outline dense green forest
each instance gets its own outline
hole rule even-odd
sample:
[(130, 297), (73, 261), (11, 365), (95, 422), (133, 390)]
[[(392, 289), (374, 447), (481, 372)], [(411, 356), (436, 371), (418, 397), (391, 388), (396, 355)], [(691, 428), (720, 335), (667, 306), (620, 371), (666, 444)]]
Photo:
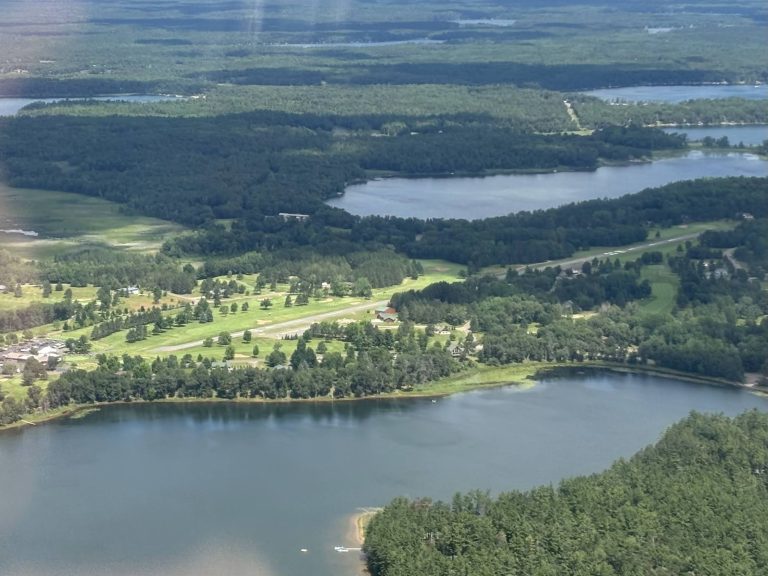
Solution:
[(331, 130), (368, 124), (379, 130), (396, 118), (371, 116), (359, 118), (322, 117), (273, 113), (251, 113), (203, 118), (108, 117), (98, 118), (63, 116), (12, 119), (0, 124), (0, 150), (9, 183), (17, 187), (61, 190), (109, 199), (140, 213), (194, 225), (210, 224), (214, 219), (275, 216), (280, 212), (312, 214), (323, 209), (322, 200), (341, 194), (348, 183), (365, 177), (365, 169), (390, 170), (413, 173), (479, 172), (498, 169), (549, 169), (560, 168), (594, 170), (601, 160), (624, 161), (648, 157), (653, 150), (682, 148), (683, 138), (652, 130), (607, 128), (590, 136), (532, 135), (509, 129), (473, 127), (477, 120), (472, 116), (439, 118), (439, 122), (414, 137), (404, 123), (392, 137), (357, 136), (337, 139)]
[(455, 495), (451, 502), (398, 498), (372, 519), (366, 533), (365, 550), (368, 568), (374, 576), (423, 576), (453, 574), (491, 575), (570, 574), (610, 575), (689, 574), (763, 574), (768, 568), (768, 487), (766, 471), (768, 460), (768, 416), (750, 411), (734, 419), (696, 414), (671, 427), (655, 445), (648, 447), (627, 461), (620, 460), (604, 473), (564, 480), (559, 485), (504, 493), (495, 498), (481, 491)]

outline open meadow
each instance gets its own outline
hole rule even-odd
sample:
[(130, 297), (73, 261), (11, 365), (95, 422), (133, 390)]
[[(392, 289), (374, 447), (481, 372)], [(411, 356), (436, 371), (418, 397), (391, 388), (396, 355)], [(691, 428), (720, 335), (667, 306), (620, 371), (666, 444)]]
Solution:
[[(13, 188), (0, 182), (0, 228), (5, 231), (0, 233), (0, 248), (20, 257), (39, 260), (52, 257), (71, 247), (87, 245), (103, 245), (124, 250), (139, 252), (153, 252), (158, 250), (164, 240), (183, 231), (183, 227), (174, 223), (140, 215), (128, 213), (118, 204), (97, 198), (71, 193), (42, 190), (32, 190)], [(28, 233), (14, 232), (9, 231), (18, 230)]]

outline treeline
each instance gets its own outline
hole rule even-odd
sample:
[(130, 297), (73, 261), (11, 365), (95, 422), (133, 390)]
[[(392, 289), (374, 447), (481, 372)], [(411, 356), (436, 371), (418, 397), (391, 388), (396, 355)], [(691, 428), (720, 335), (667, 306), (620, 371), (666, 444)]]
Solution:
[(79, 98), (115, 94), (150, 94), (157, 93), (160, 87), (157, 83), (123, 79), (92, 78), (82, 79), (66, 79), (35, 77), (19, 77), (0, 81), (0, 96), (10, 98)]
[[(279, 343), (267, 358), (267, 363), (277, 369), (245, 367), (228, 368), (214, 365), (210, 359), (204, 358), (194, 361), (189, 354), (181, 359), (173, 356), (148, 362), (140, 358), (125, 356), (121, 359), (100, 357), (100, 368), (94, 371), (74, 370), (66, 373), (49, 385), (45, 409), (73, 404), (172, 398), (221, 398), (288, 399), (330, 397), (338, 398), (374, 395), (411, 387), (447, 376), (459, 370), (460, 364), (441, 346), (423, 346), (412, 330), (396, 338), (351, 338), (345, 355), (334, 352), (323, 354), (320, 359), (308, 343), (309, 337), (302, 338), (290, 359), (281, 351)], [(399, 350), (397, 357), (393, 356), (393, 350)]]
[(652, 150), (682, 148), (685, 144), (685, 138), (655, 130), (613, 127), (600, 130), (589, 136), (564, 135), (555, 137), (532, 134), (522, 134), (517, 131), (484, 127), (459, 129), (431, 130), (427, 133), (415, 135), (404, 131), (396, 138), (377, 138), (366, 146), (359, 163), (365, 169), (392, 171), (415, 174), (441, 174), (459, 171), (478, 172), (501, 169), (553, 169), (565, 167), (572, 169), (595, 170), (600, 160), (625, 161), (647, 157)]
[[(423, 271), (421, 264), (388, 250), (365, 252), (358, 251), (336, 256), (325, 256), (308, 253), (302, 250), (282, 251), (271, 259), (271, 263), (265, 265), (259, 277), (263, 283), (277, 282), (286, 283), (293, 277), (297, 278), (301, 285), (302, 291), (311, 292), (320, 287), (322, 283), (339, 285), (343, 283), (351, 283), (364, 278), (368, 280), (372, 288), (378, 288), (400, 284), (407, 277), (417, 278)], [(337, 288), (332, 291), (338, 296), (343, 296), (344, 288)]]
[(52, 303), (33, 303), (26, 307), (7, 310), (0, 310), (0, 333), (24, 330), (58, 321), (66, 321), (74, 315), (80, 306), (76, 303), (66, 299), (60, 302)]
[[(128, 328), (134, 329), (142, 327), (152, 323), (159, 324), (158, 330), (163, 330), (167, 329), (166, 322), (161, 309), (156, 306), (148, 310), (133, 312), (124, 316), (118, 316), (94, 325), (90, 337), (91, 340), (98, 340)], [(182, 325), (188, 323), (187, 316), (192, 307), (190, 305), (188, 309), (184, 311), (188, 314), (178, 317), (185, 321), (179, 321), (178, 325)], [(130, 342), (146, 338), (146, 332), (144, 332), (144, 338), (126, 338)], [(173, 325), (173, 318), (169, 322)]]
[[(722, 71), (625, 67), (620, 65), (580, 64), (530, 64), (510, 61), (486, 62), (403, 62), (388, 64), (350, 64), (346, 62), (315, 69), (299, 68), (253, 68), (212, 71), (193, 76), (195, 80), (245, 85), (316, 85), (321, 83), (363, 85), (423, 84), (488, 85), (510, 84), (520, 87), (565, 91), (594, 89), (609, 86), (661, 85), (674, 84), (698, 84), (720, 82), (724, 79)], [(454, 38), (454, 35), (438, 35), (437, 38)]]
[(17, 284), (31, 284), (39, 281), (39, 274), (37, 266), (33, 263), (21, 259), (4, 250), (0, 250), (0, 284), (7, 286), (14, 286)]
[(732, 419), (723, 416), (694, 414), (669, 429), (655, 446), (648, 447), (627, 461), (620, 460), (603, 473), (563, 480), (557, 485), (500, 494), (496, 499), (481, 491), (455, 495), (450, 503), (397, 498), (372, 519), (367, 529), (364, 547), (368, 569), (373, 576), (469, 574), (476, 576), (547, 574), (760, 574), (768, 570), (768, 537), (766, 483), (768, 452), (768, 417), (754, 410)]
[(753, 100), (738, 98), (714, 99), (698, 99), (677, 103), (645, 102), (625, 102), (607, 103), (597, 98), (580, 94), (572, 94), (568, 97), (583, 126), (597, 128), (627, 124), (645, 126), (662, 125), (719, 125), (725, 122), (752, 124), (766, 123), (766, 113), (764, 100)]
[(43, 278), (52, 283), (66, 283), (78, 288), (90, 285), (99, 286), (118, 291), (124, 290), (131, 286), (136, 286), (149, 291), (156, 289), (182, 294), (190, 294), (196, 283), (196, 270), (190, 266), (181, 267), (177, 261), (163, 254), (145, 255), (123, 253), (101, 247), (86, 247), (68, 250), (40, 263), (41, 274)]

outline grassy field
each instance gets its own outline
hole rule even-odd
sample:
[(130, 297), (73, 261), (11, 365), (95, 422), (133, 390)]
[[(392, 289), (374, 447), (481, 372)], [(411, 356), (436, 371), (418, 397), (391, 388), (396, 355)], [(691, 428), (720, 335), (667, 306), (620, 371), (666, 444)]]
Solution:
[(500, 367), (483, 366), (478, 368), (473, 368), (437, 382), (417, 387), (410, 395), (447, 395), (472, 389), (510, 384), (526, 385), (531, 386), (535, 383), (534, 378), (535, 374), (543, 369), (555, 367), (555, 364), (547, 363), (533, 362), (529, 363)]
[[(181, 329), (174, 329), (133, 344), (125, 344), (125, 333), (118, 333), (94, 343), (96, 348), (113, 353), (162, 353), (165, 348), (202, 340), (207, 337), (216, 338), (220, 332), (236, 333), (248, 329), (269, 331), (270, 326), (280, 323), (291, 322), (320, 314), (339, 313), (328, 319), (340, 320), (373, 319), (370, 309), (375, 308), (377, 302), (385, 302), (396, 292), (408, 289), (419, 289), (437, 281), (458, 279), (459, 266), (443, 262), (424, 262), (425, 274), (416, 280), (407, 279), (399, 286), (375, 289), (370, 299), (354, 297), (313, 299), (305, 306), (284, 307), (288, 285), (278, 285), (276, 291), (265, 291), (262, 295), (238, 296), (221, 302), (226, 304), (237, 303), (241, 309), (243, 302), (249, 302), (249, 310), (222, 315), (219, 311), (214, 311), (214, 322), (205, 324), (192, 323)], [(266, 297), (273, 302), (273, 306), (266, 310), (260, 307), (259, 302)], [(284, 332), (294, 332), (289, 325)], [(296, 332), (303, 332), (303, 327), (296, 327)], [(367, 312), (359, 308), (369, 308)], [(182, 353), (188, 353), (186, 348)]]
[(640, 302), (640, 308), (643, 312), (652, 314), (671, 313), (675, 305), (675, 300), (679, 283), (679, 279), (666, 264), (646, 266), (642, 269), (641, 275), (643, 279), (647, 279), (651, 283), (652, 291), (651, 297)]
[[(22, 285), (22, 296), (16, 297), (10, 286), (8, 290), (0, 293), (0, 311), (17, 309), (29, 306), (34, 303), (53, 303), (61, 300), (63, 296), (63, 291), (53, 291), (50, 297), (44, 298), (42, 294), (42, 287), (35, 285)], [(91, 287), (81, 288), (71, 288), (73, 299), (86, 302), (92, 300), (96, 294), (96, 288)], [(65, 286), (64, 290), (71, 287)]]
[[(283, 331), (272, 333), (269, 328), (277, 323), (294, 322), (320, 314), (333, 314), (330, 320), (352, 320), (373, 319), (372, 310), (378, 302), (386, 302), (397, 291), (422, 288), (434, 282), (457, 280), (462, 266), (441, 261), (422, 261), (425, 273), (416, 280), (408, 278), (401, 285), (373, 290), (371, 299), (355, 297), (312, 299), (304, 306), (283, 306), (289, 285), (277, 285), (274, 291), (266, 290), (261, 294), (239, 295), (222, 300), (222, 305), (238, 304), (238, 311), (224, 315), (217, 309), (213, 310), (214, 322), (202, 324), (193, 322), (183, 327), (174, 328), (157, 335), (150, 335), (146, 340), (129, 344), (125, 342), (125, 330), (93, 342), (93, 353), (157, 355), (167, 355), (165, 348), (199, 342), (208, 337), (216, 339), (221, 332), (236, 333), (248, 329), (265, 331), (265, 340), (272, 341), (282, 335)], [(16, 298), (11, 294), (0, 294), (0, 310), (21, 307), (42, 299), (40, 287), (24, 286), (22, 298)], [(32, 330), (35, 334), (46, 335), (56, 339), (78, 338), (82, 335), (91, 336), (92, 326), (66, 332), (55, 326), (49, 325)], [(142, 294), (122, 299), (119, 307), (134, 310), (152, 307), (152, 297)], [(191, 295), (167, 295), (159, 302), (172, 308), (197, 299), (200, 295), (196, 293)], [(197, 345), (174, 352), (181, 355), (188, 353), (219, 357), (219, 353), (212, 354), (215, 350)], [(73, 289), (74, 298), (87, 301), (95, 297), (96, 288)], [(234, 338), (238, 353), (249, 357), (253, 345), (238, 347), (239, 338)], [(254, 287), (256, 276), (246, 276), (240, 281), (249, 291)], [(265, 310), (258, 305), (262, 299), (270, 299), (274, 306)], [(304, 327), (298, 326), (294, 329), (289, 325), (284, 332), (303, 332)], [(249, 302), (249, 311), (243, 312), (241, 308), (244, 302)], [(60, 299), (60, 293), (54, 291), (51, 302)], [(166, 314), (175, 315), (179, 310), (171, 308)], [(261, 346), (268, 353), (272, 348)]]
[(155, 252), (166, 238), (182, 231), (182, 226), (154, 218), (123, 214), (119, 204), (100, 199), (71, 193), (13, 188), (0, 183), (0, 229), (10, 230), (19, 229), (35, 233), (39, 236), (0, 233), (0, 249), (5, 249), (17, 256), (33, 259), (42, 259), (50, 257), (70, 246), (81, 244), (103, 244), (128, 250), (143, 252)]

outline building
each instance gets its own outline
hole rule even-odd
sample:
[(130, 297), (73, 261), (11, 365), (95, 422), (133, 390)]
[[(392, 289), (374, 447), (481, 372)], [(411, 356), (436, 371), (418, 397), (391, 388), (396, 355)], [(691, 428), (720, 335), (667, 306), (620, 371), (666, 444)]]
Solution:
[(302, 222), (308, 220), (310, 216), (308, 214), (290, 213), (284, 213), (282, 212), (277, 215), (282, 218), (284, 221), (295, 220)]
[(450, 353), (452, 357), (457, 358), (461, 356), (464, 352), (464, 347), (457, 342), (450, 342), (446, 349)]
[(394, 322), (398, 320), (397, 312), (394, 308), (390, 307), (378, 309), (374, 312), (376, 313), (376, 318), (382, 321), (387, 322)]
[(15, 366), (18, 370), (31, 358), (35, 358), (35, 355), (30, 353), (20, 352), (8, 352), (3, 356), (3, 360), (5, 365)]

